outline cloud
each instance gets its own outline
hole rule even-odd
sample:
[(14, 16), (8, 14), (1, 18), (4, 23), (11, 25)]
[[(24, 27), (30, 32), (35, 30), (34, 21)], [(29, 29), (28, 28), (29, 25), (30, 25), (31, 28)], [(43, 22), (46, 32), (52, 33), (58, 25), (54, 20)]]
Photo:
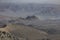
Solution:
[(49, 3), (60, 4), (60, 0), (1, 0), (1, 2), (10, 2), (21, 3), (19, 2), (24, 3)]

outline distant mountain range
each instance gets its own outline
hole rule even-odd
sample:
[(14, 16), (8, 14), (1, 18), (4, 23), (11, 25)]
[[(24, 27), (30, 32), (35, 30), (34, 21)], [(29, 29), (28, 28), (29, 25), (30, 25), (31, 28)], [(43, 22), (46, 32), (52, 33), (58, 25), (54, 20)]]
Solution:
[(0, 3), (0, 15), (10, 16), (15, 17), (25, 17), (33, 15), (37, 16), (39, 19), (51, 19), (55, 20), (56, 19), (60, 19), (60, 5), (50, 4), (20, 4), (8, 3)]

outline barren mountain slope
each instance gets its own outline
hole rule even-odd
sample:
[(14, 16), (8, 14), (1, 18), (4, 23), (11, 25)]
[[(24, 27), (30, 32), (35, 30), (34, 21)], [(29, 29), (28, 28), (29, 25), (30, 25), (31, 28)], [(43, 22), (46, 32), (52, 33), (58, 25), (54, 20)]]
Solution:
[(47, 33), (33, 28), (23, 25), (8, 25), (10, 26), (7, 26), (11, 28), (9, 29), (11, 33), (15, 35), (15, 36), (19, 38), (23, 38), (27, 40), (38, 40), (47, 39), (48, 34)]

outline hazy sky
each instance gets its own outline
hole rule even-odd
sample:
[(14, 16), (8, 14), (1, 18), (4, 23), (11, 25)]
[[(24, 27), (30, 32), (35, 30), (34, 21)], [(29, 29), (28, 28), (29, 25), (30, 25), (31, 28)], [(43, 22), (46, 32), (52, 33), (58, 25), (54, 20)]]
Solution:
[(60, 0), (1, 0), (0, 3), (1, 1), (4, 2), (10, 2), (21, 3), (51, 3), (56, 4), (60, 4)]

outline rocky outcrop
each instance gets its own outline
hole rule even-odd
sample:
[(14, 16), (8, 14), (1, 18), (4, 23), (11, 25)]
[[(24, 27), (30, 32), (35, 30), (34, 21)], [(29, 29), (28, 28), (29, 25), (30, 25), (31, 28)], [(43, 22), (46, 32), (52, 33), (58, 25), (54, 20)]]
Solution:
[(0, 40), (19, 40), (19, 39), (15, 37), (15, 36), (8, 32), (2, 31), (0, 31)]

